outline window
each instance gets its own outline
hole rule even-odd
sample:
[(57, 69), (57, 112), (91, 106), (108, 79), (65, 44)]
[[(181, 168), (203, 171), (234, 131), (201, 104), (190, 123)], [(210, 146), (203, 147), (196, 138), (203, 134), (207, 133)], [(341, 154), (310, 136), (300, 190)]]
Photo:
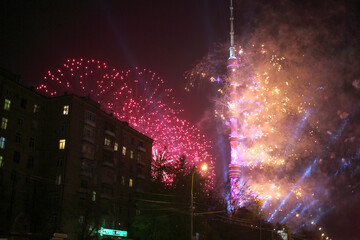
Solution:
[(67, 123), (65, 122), (61, 124), (61, 132), (65, 132), (67, 129)]
[(6, 139), (4, 137), (0, 137), (0, 148), (3, 149), (5, 148), (5, 143)]
[(109, 196), (113, 196), (113, 189), (112, 185), (103, 183), (102, 186), (102, 190), (105, 195)]
[(27, 100), (23, 98), (21, 98), (20, 105), (23, 109), (26, 109), (27, 104)]
[(83, 142), (82, 149), (82, 153), (87, 157), (91, 159), (93, 159), (94, 158), (95, 150), (94, 146), (91, 144), (87, 142)]
[(131, 139), (131, 144), (134, 145), (135, 145), (135, 140), (133, 136)]
[(126, 153), (126, 148), (127, 147), (123, 146), (122, 151), (122, 155), (124, 155), (125, 157)]
[(139, 151), (137, 158), (137, 162), (140, 163), (142, 162), (142, 155)]
[(79, 216), (79, 223), (82, 224), (84, 223), (84, 216), (80, 215), (82, 216)]
[(19, 118), (18, 119), (18, 125), (22, 126), (23, 124), (23, 119)]
[(89, 126), (84, 126), (84, 133), (83, 131), (84, 137), (91, 139), (94, 139), (95, 135), (95, 133), (94, 128), (93, 128)]
[(40, 106), (36, 104), (34, 104), (33, 113), (38, 113), (40, 110)]
[(69, 113), (69, 105), (65, 105), (63, 108), (63, 115), (68, 115)]
[(33, 149), (34, 151), (35, 147), (35, 139), (34, 138), (30, 138), (29, 141), (29, 148)]
[(0, 155), (0, 168), (3, 167), (4, 162), (3, 161), (3, 156)]
[(32, 123), (32, 127), (35, 129), (37, 129), (39, 124), (38, 121), (34, 120)]
[(16, 143), (21, 143), (22, 139), (22, 137), (20, 133), (16, 133), (15, 140)]
[(28, 170), (29, 169), (33, 168), (34, 164), (34, 157), (33, 156), (29, 156), (28, 158), (27, 165)]
[(134, 157), (134, 151), (131, 150), (130, 153), (130, 158), (133, 159)]
[(66, 140), (64, 139), (60, 139), (59, 142), (59, 149), (65, 149)]
[(8, 120), (8, 119), (3, 117), (2, 120), (1, 124), (1, 128), (5, 130), (7, 128)]
[(84, 180), (81, 180), (81, 184), (80, 187), (86, 189), (88, 188), (88, 181)]
[(86, 120), (96, 123), (96, 115), (93, 113), (89, 111), (86, 111), (85, 116), (85, 120)]
[(14, 181), (17, 179), (17, 173), (14, 169), (11, 174), (11, 180)]
[(5, 99), (4, 106), (4, 110), (10, 110), (10, 106), (11, 102), (9, 99)]
[(57, 176), (56, 179), (55, 183), (58, 185), (62, 184), (61, 183), (61, 178), (62, 178), (61, 174)]
[(115, 142), (114, 145), (114, 151), (118, 151), (118, 143)]
[(124, 185), (125, 185), (125, 176), (122, 176), (121, 179), (121, 184)]
[(106, 146), (111, 146), (111, 140), (110, 139), (105, 137), (104, 144)]
[(96, 201), (96, 191), (93, 191), (92, 194), (92, 201)]
[(129, 187), (133, 187), (133, 179), (130, 178), (129, 181)]
[(15, 163), (19, 163), (20, 161), (20, 152), (16, 151), (15, 151), (13, 156), (13, 160)]
[(60, 157), (57, 161), (57, 165), (58, 167), (62, 166), (63, 162), (63, 159), (61, 158)]

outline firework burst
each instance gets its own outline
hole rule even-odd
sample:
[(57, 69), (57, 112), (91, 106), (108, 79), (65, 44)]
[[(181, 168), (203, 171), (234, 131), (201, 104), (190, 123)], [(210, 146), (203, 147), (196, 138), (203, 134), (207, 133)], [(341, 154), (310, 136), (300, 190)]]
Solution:
[[(236, 116), (239, 123), (236, 133), (240, 143), (235, 151), (240, 155), (241, 177), (251, 193), (243, 195), (247, 198), (257, 197), (261, 199), (268, 220), (276, 222), (286, 222), (294, 226), (315, 225), (322, 216), (333, 209), (332, 203), (325, 197), (329, 195), (328, 186), (332, 181), (334, 175), (321, 167), (332, 165), (333, 169), (337, 169), (340, 165), (331, 163), (335, 157), (331, 157), (330, 150), (335, 144), (339, 142), (347, 128), (351, 109), (355, 109), (356, 102), (353, 101), (352, 96), (336, 95), (336, 86), (337, 82), (331, 74), (338, 75), (337, 69), (331, 69), (331, 65), (314, 58), (309, 52), (305, 52), (299, 56), (295, 56), (293, 51), (278, 51), (275, 44), (258, 44), (258, 40), (241, 47), (237, 46), (236, 57), (240, 65), (238, 70), (229, 78), (223, 70), (217, 72), (212, 70), (221, 69), (226, 61), (223, 55), (207, 57), (185, 75), (189, 82), (187, 90), (204, 80), (218, 85), (218, 98), (215, 102), (215, 116), (221, 119), (227, 128), (226, 135), (230, 134), (231, 117)], [(238, 98), (234, 101), (230, 98), (235, 83)], [(358, 157), (355, 147), (351, 154), (353, 160)], [(226, 46), (222, 46), (223, 52), (227, 51)], [(340, 105), (342, 110), (333, 110)], [(313, 74), (317, 68), (318, 74)]]
[(211, 147), (209, 142), (199, 129), (180, 117), (182, 110), (172, 95), (172, 89), (164, 88), (164, 80), (151, 70), (136, 68), (132, 70), (120, 71), (114, 68), (109, 68), (107, 64), (96, 60), (74, 59), (68, 59), (62, 67), (48, 72), (43, 81), (37, 88), (39, 92), (48, 96), (59, 96), (66, 92), (75, 94), (81, 96), (89, 96), (100, 104), (105, 111), (110, 112), (121, 121), (126, 121), (131, 126), (140, 132), (154, 139), (153, 150), (153, 159), (156, 160), (158, 154), (166, 152), (170, 164), (176, 164), (181, 156), (185, 155), (189, 164), (197, 165), (205, 161), (209, 163), (209, 180), (207, 184), (213, 186), (214, 170), (214, 164), (210, 152)]

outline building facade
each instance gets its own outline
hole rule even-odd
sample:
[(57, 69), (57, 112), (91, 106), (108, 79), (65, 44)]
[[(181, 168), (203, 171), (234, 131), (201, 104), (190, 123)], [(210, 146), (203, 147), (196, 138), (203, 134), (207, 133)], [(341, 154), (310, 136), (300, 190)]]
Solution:
[(96, 235), (100, 227), (127, 231), (131, 237), (131, 224), (133, 217), (137, 214), (136, 201), (146, 189), (151, 177), (151, 152), (153, 140), (131, 128), (128, 124), (117, 119), (101, 110), (100, 105), (90, 99), (71, 95), (49, 98), (40, 95), (18, 83), (18, 78), (10, 73), (2, 71), (0, 78), (1, 84), (0, 95), (1, 99), (0, 106), (1, 127), (0, 132), (0, 185), (2, 193), (0, 211), (1, 225), (0, 234), (43, 236), (57, 232), (66, 233), (70, 239), (86, 239)]

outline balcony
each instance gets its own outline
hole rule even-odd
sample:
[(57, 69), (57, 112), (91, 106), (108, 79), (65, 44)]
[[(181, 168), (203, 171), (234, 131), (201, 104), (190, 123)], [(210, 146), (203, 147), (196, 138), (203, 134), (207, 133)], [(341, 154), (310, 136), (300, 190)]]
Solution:
[(83, 140), (85, 140), (89, 142), (94, 144), (95, 142), (95, 138), (91, 138), (87, 136), (83, 135)]
[(103, 171), (101, 179), (101, 182), (110, 185), (114, 184), (116, 181), (116, 176), (114, 172), (110, 170), (106, 170), (108, 171)]
[(96, 122), (93, 121), (89, 119), (85, 119), (84, 123), (85, 121), (85, 125), (86, 124), (93, 127), (96, 127)]
[(104, 149), (108, 151), (114, 152), (114, 150), (112, 146), (104, 145)]
[(146, 151), (146, 149), (144, 147), (140, 146), (139, 145), (137, 149), (140, 151), (145, 153)]
[(111, 130), (104, 130), (105, 134), (106, 134), (110, 136), (115, 137), (115, 133)]
[(91, 171), (85, 169), (81, 169), (80, 171), (80, 175), (83, 176), (85, 176), (91, 178), (93, 175)]
[(137, 178), (145, 180), (145, 175), (139, 173), (138, 175), (137, 173)]
[(83, 193), (90, 194), (91, 191), (89, 189), (80, 187), (78, 191), (79, 193)]
[(144, 161), (137, 161), (137, 165), (143, 166), (147, 166), (146, 165)]
[(86, 152), (82, 152), (82, 153), (81, 157), (86, 159), (93, 160), (94, 160), (94, 152), (93, 154)]
[(100, 198), (107, 199), (109, 200), (114, 199), (112, 198), (114, 197), (109, 194), (105, 193), (101, 193)]
[(103, 164), (103, 166), (106, 166), (112, 168), (114, 167), (114, 162), (110, 161), (104, 161)]

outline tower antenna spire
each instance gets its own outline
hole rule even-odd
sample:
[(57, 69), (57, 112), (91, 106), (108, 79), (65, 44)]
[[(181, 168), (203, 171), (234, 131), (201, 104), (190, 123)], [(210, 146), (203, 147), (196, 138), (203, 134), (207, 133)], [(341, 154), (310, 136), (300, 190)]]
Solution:
[(229, 6), (230, 12), (230, 43), (230, 49), (229, 47), (230, 54), (229, 58), (235, 58), (234, 40), (234, 25), (233, 6), (233, 0), (230, 0), (230, 8)]

